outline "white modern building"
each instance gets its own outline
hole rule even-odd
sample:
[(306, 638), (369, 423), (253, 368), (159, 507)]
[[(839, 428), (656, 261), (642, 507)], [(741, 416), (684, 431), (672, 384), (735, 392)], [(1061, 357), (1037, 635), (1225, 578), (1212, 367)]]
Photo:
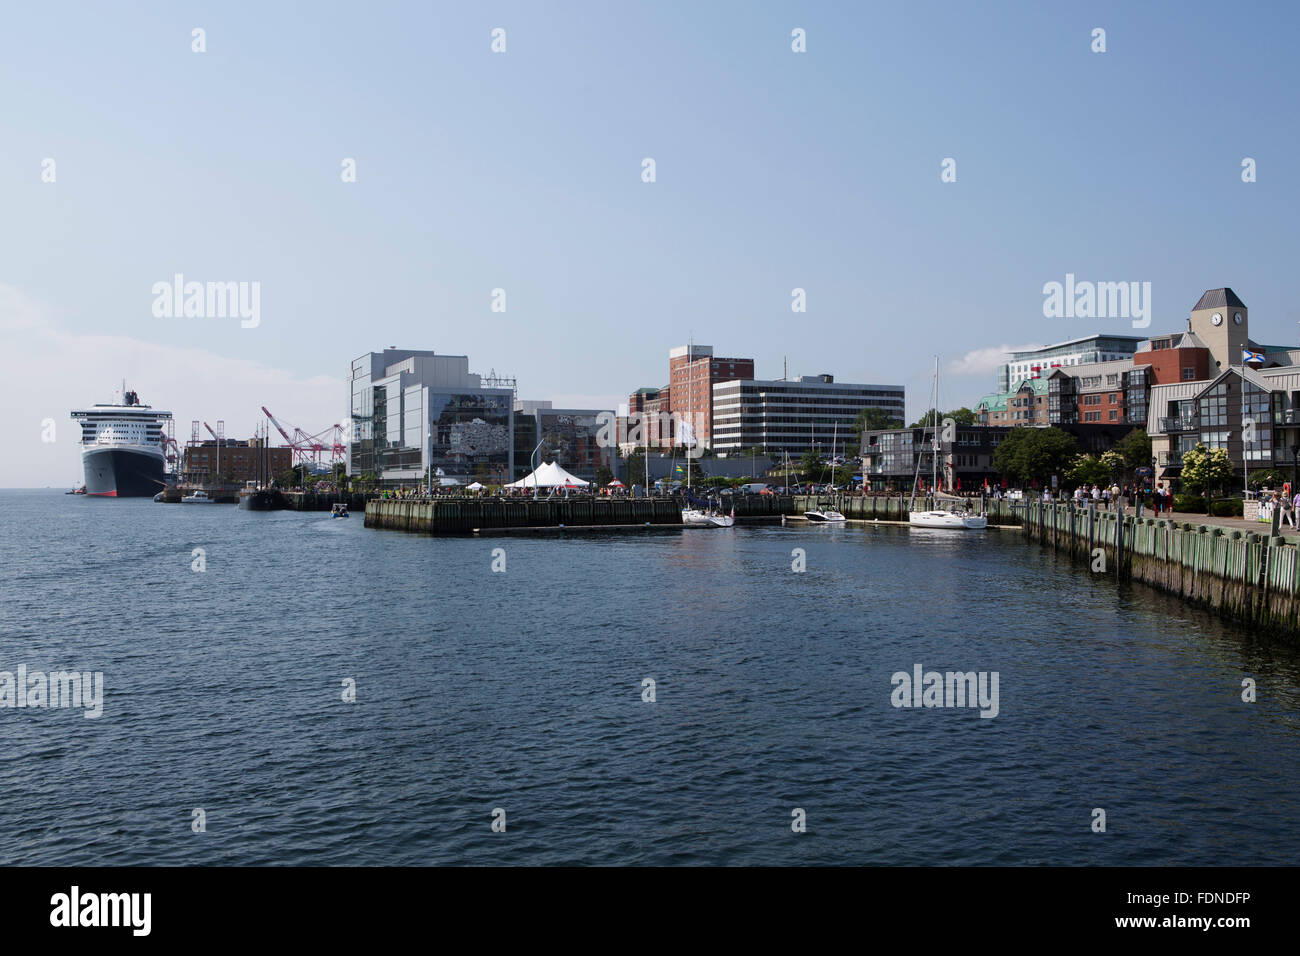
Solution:
[(361, 356), (351, 363), (349, 376), (351, 428), (348, 444), (348, 476), (369, 475), (382, 484), (414, 485), (426, 482), (430, 473), (442, 479), (459, 482), (507, 483), (513, 479), (513, 388), (483, 386), (481, 376), (469, 371), (467, 356), (441, 355), (431, 351), (390, 348)]
[(822, 374), (787, 380), (737, 380), (718, 382), (713, 387), (712, 449), (720, 456), (756, 447), (772, 457), (803, 455), (810, 451), (830, 455), (833, 439), (839, 451), (858, 438), (854, 426), (861, 411), (877, 407), (900, 421), (904, 420), (904, 385), (836, 383), (831, 375)]
[(1047, 378), (1053, 369), (1130, 359), (1146, 339), (1132, 336), (1099, 334), (1066, 341), (1036, 349), (1010, 352), (1010, 361), (999, 368), (999, 392), (1006, 393), (1012, 391), (1014, 386), (1027, 379)]

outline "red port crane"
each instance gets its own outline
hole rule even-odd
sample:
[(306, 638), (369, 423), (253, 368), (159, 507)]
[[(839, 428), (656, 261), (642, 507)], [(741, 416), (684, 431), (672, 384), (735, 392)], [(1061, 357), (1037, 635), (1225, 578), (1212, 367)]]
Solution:
[(336, 424), (316, 434), (309, 434), (300, 428), (294, 426), (292, 437), (287, 429), (264, 405), (261, 410), (275, 426), (292, 450), (292, 456), (295, 463), (310, 460), (319, 464), (323, 454), (328, 453), (331, 464), (346, 458), (346, 449), (342, 440), (343, 425)]

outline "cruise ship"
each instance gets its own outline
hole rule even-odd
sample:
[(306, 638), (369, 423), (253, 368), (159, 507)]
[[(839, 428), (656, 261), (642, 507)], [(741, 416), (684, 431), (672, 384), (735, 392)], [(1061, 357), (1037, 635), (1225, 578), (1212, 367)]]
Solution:
[(164, 488), (165, 445), (167, 438), (165, 424), (172, 419), (172, 412), (155, 410), (140, 403), (137, 393), (126, 389), (123, 384), (121, 404), (96, 404), (92, 408), (72, 411), (70, 416), (80, 424), (86, 495), (110, 497), (153, 497)]

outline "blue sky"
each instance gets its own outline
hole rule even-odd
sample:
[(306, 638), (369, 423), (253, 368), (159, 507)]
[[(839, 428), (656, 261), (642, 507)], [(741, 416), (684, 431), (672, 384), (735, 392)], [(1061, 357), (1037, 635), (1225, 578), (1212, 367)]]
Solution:
[[(108, 397), (121, 376), (181, 420), (225, 418), (228, 432), (247, 433), (272, 394), (292, 422), (316, 431), (345, 414), (348, 360), (389, 344), (470, 355), (472, 369), (516, 375), (522, 397), (611, 407), (635, 387), (667, 381), (667, 350), (692, 338), (726, 355), (754, 356), (759, 377), (830, 372), (841, 380), (906, 384), (911, 415), (925, 403), (934, 352), (946, 361), (945, 404), (968, 403), (992, 387), (998, 349), (1103, 331), (1138, 335), (1125, 320), (1044, 319), (1042, 284), (1065, 278), (1152, 282), (1155, 331), (1180, 328), (1203, 289), (1230, 284), (1250, 307), (1253, 338), (1273, 343), (1297, 342), (1300, 305), (1287, 290), (1295, 256), (1297, 125), (1296, 7), (1282, 4), (461, 3), (162, 3), (10, 5), (0, 37), (0, 311), (10, 349), (37, 369), (13, 439), (34, 440), (37, 418)], [(261, 282), (261, 325), (244, 330), (236, 319), (157, 319), (150, 288), (178, 272), (193, 280)], [(77, 478), (72, 447), (40, 451), (53, 483)], [(790, 312), (792, 288), (807, 290), (807, 314)], [(1242, 157), (1257, 160), (1258, 182), (1241, 182)], [(492, 28), (506, 29), (507, 53), (490, 52)], [(943, 158), (957, 160), (957, 183), (939, 181)], [(340, 182), (343, 158), (356, 158), (357, 183)], [(506, 289), (507, 312), (490, 312), (492, 289)], [(641, 182), (642, 158), (655, 158), (657, 182)], [(207, 53), (191, 52), (192, 28), (205, 29)], [(807, 53), (791, 52), (793, 28), (807, 31)], [(1106, 29), (1106, 53), (1091, 52), (1093, 28)], [(56, 182), (40, 181), (44, 158), (56, 159)]]

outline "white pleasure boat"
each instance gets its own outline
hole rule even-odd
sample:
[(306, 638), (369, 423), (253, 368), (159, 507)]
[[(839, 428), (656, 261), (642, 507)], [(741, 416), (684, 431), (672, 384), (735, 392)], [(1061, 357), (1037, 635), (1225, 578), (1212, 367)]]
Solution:
[(937, 528), (963, 530), (979, 530), (987, 528), (986, 516), (956, 511), (930, 510), (909, 513), (909, 524), (914, 527)]
[[(919, 480), (920, 456), (917, 460), (917, 473), (908, 517), (910, 527), (959, 530), (984, 530), (987, 526), (987, 519), (984, 515), (971, 512), (964, 499), (944, 494), (938, 490), (938, 458), (942, 448), (939, 436), (938, 389), (938, 358), (936, 355), (933, 390), (931, 455), (932, 461), (932, 479), (931, 486), (935, 507), (929, 510), (914, 511), (917, 484)], [(945, 510), (938, 505), (943, 499), (952, 502), (952, 510)]]
[[(842, 523), (846, 521), (845, 516), (836, 510), (828, 508), (806, 511), (804, 516), (809, 521), (827, 523)], [(834, 486), (835, 450), (838, 423), (836, 423), (833, 432), (831, 455), (831, 486)]]

